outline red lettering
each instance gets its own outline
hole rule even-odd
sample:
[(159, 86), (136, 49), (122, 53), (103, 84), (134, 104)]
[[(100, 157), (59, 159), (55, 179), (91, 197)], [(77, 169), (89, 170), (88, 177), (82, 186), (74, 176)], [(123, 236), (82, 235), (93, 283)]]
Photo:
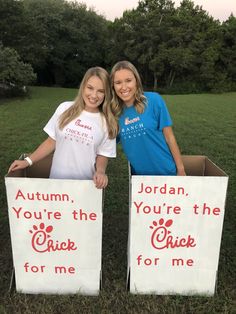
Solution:
[(77, 247), (76, 247), (74, 242), (69, 239), (65, 242), (61, 242), (52, 240), (53, 239), (48, 239), (48, 233), (44, 230), (37, 230), (32, 237), (32, 242), (31, 240), (32, 247), (36, 252), (41, 253), (49, 252), (62, 251), (72, 251), (77, 250)]
[(187, 261), (185, 263), (184, 259), (180, 258), (173, 258), (172, 261), (172, 266), (184, 266), (184, 264), (185, 264), (190, 267), (192, 267), (194, 262), (192, 259), (185, 260)]
[(16, 200), (20, 197), (24, 199), (25, 201), (25, 196), (24, 195), (21, 191), (20, 188), (17, 192), (15, 199)]
[(55, 267), (54, 269), (56, 274), (59, 273), (61, 274), (62, 273), (66, 274), (64, 273), (74, 274), (75, 272), (75, 268), (73, 267), (68, 267), (68, 271), (67, 268), (64, 266), (55, 266)]
[(212, 215), (217, 216), (221, 215), (220, 214), (220, 210), (221, 212), (220, 208), (216, 207), (211, 209), (206, 203), (202, 203), (204, 204), (200, 207), (199, 205), (195, 204), (194, 203), (193, 208), (194, 214), (199, 215), (199, 214), (204, 215), (208, 215), (208, 216), (212, 214)]
[(97, 218), (97, 214), (95, 213), (89, 213), (89, 214), (82, 211), (84, 210), (80, 209), (78, 213), (78, 210), (74, 210), (72, 213), (73, 219), (76, 220), (81, 220), (79, 221), (85, 220), (83, 221), (91, 220), (95, 221)]

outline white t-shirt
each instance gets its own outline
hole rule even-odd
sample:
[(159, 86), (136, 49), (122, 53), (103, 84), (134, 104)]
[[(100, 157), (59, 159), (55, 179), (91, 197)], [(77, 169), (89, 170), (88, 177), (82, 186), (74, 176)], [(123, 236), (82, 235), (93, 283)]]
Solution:
[(73, 103), (73, 100), (60, 104), (53, 115), (44, 128), (44, 130), (50, 137), (56, 141), (56, 146), (53, 158), (50, 174), (50, 178), (67, 179), (87, 179), (91, 180), (95, 171), (96, 156), (100, 155), (108, 157), (116, 157), (116, 139), (109, 139), (107, 129), (105, 118), (99, 113), (93, 113), (83, 110), (79, 117), (78, 117), (65, 126), (62, 130), (59, 129), (58, 124), (58, 119), (62, 113), (70, 107)]

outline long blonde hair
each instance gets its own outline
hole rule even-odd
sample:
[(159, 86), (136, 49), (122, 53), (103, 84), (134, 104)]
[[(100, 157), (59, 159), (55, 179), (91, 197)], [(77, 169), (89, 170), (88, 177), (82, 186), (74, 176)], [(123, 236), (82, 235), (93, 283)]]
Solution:
[(63, 130), (62, 129), (69, 123), (81, 114), (85, 107), (85, 103), (83, 97), (83, 92), (87, 82), (92, 76), (98, 77), (102, 82), (104, 87), (105, 93), (104, 100), (99, 107), (100, 112), (105, 118), (107, 125), (108, 133), (110, 139), (115, 138), (118, 132), (118, 126), (117, 119), (112, 112), (111, 106), (112, 92), (111, 94), (110, 80), (109, 75), (106, 70), (100, 67), (93, 67), (88, 69), (83, 78), (80, 85), (79, 89), (78, 94), (74, 101), (74, 104), (70, 107), (64, 112), (62, 114), (59, 119), (59, 129)]
[(136, 80), (136, 87), (137, 89), (135, 95), (134, 107), (138, 113), (143, 113), (145, 108), (146, 102), (146, 98), (143, 93), (143, 89), (141, 79), (139, 74), (137, 70), (133, 64), (131, 62), (127, 61), (118, 61), (113, 67), (110, 74), (112, 87), (112, 109), (115, 115), (119, 117), (120, 116), (122, 112), (124, 107), (124, 103), (117, 95), (114, 88), (114, 77), (116, 72), (120, 70), (125, 69), (130, 71), (133, 73)]

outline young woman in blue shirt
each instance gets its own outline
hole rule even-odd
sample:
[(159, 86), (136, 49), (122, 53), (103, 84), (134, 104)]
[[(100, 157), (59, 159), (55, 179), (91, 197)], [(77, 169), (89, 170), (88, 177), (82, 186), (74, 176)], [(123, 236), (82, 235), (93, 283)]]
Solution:
[(132, 174), (137, 175), (186, 175), (179, 148), (172, 129), (172, 123), (170, 115), (163, 99), (158, 93), (150, 92), (143, 92), (141, 80), (138, 72), (134, 65), (127, 61), (120, 61), (113, 66), (111, 73), (111, 78), (113, 97), (112, 109), (119, 119), (119, 131), (118, 140), (121, 142), (123, 150), (131, 166)]

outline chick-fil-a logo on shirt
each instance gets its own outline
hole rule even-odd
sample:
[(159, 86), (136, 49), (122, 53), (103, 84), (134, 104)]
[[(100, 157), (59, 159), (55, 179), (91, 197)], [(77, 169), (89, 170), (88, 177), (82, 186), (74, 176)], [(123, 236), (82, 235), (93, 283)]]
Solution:
[(56, 240), (51, 239), (51, 235), (50, 235), (53, 230), (53, 226), (50, 225), (46, 227), (44, 223), (40, 223), (39, 227), (35, 225), (33, 225), (33, 230), (29, 230), (29, 231), (32, 235), (31, 243), (33, 250), (39, 253), (51, 252), (60, 251), (72, 251), (77, 250), (77, 246), (76, 248), (75, 243), (69, 239), (67, 239), (67, 241), (60, 242)]
[(171, 249), (183, 247), (189, 248), (194, 247), (196, 246), (195, 239), (190, 235), (186, 236), (188, 237), (183, 237), (173, 236), (171, 230), (169, 229), (173, 223), (173, 219), (170, 219), (165, 222), (163, 218), (162, 218), (158, 221), (153, 221), (152, 225), (150, 227), (153, 231), (151, 237), (151, 244), (154, 248), (159, 250), (164, 249)]
[(81, 120), (82, 119), (78, 119), (75, 121), (75, 125), (81, 127), (85, 129), (92, 130), (92, 127), (86, 124), (83, 124)]
[(141, 120), (140, 119), (139, 117), (132, 118), (134, 119), (129, 119), (129, 117), (126, 117), (125, 120), (125, 125), (127, 125), (135, 123)]

